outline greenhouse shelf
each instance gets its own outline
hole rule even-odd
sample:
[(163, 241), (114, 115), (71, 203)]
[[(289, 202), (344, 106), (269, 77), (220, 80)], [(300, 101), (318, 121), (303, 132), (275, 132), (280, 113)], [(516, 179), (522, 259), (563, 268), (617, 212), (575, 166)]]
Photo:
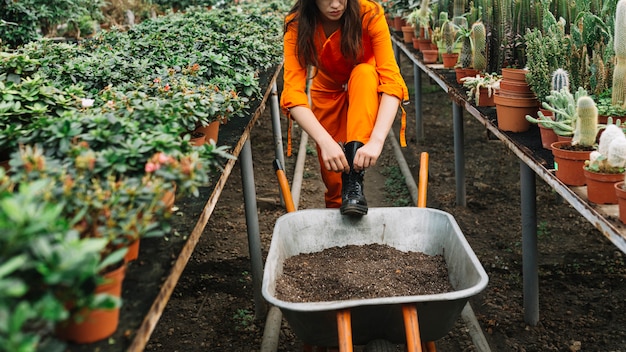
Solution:
[[(171, 231), (166, 237), (146, 238), (141, 240), (139, 259), (130, 263), (123, 286), (122, 300), (123, 304), (120, 311), (120, 321), (117, 331), (110, 338), (91, 344), (70, 344), (66, 351), (143, 351), (163, 312), (211, 216), (236, 162), (251, 158), (249, 136), (253, 127), (266, 108), (266, 104), (275, 92), (276, 80), (282, 69), (282, 64), (273, 67), (260, 75), (260, 87), (266, 87), (263, 98), (258, 101), (251, 101), (250, 114), (244, 118), (234, 117), (226, 124), (220, 126), (218, 144), (229, 146), (229, 153), (236, 157), (225, 162), (220, 173), (211, 176), (211, 184), (201, 189), (199, 197), (207, 202), (188, 198), (176, 199)], [(262, 275), (262, 263), (252, 263), (260, 268), (253, 269), (253, 281), (258, 281), (259, 285), (255, 289), (255, 295), (261, 299), (260, 286), (262, 277), (254, 277), (255, 271)], [(252, 167), (251, 163), (242, 162), (242, 173), (253, 174), (253, 170), (243, 170)], [(256, 256), (260, 262), (260, 247), (258, 255), (251, 254), (252, 261)], [(250, 222), (255, 218), (249, 218), (248, 222), (251, 229)]]
[(415, 49), (407, 47), (398, 33), (392, 33), (392, 41), (397, 60), (402, 60), (401, 53), (413, 63), (415, 75), (416, 129), (418, 137), (423, 135), (423, 130), (420, 107), (421, 97), (421, 73), (425, 73), (450, 96), (454, 123), (454, 139), (457, 204), (465, 206), (465, 189), (463, 139), (463, 109), (480, 122), (486, 129), (508, 147), (520, 161), (523, 263), (524, 277), (524, 298), (525, 322), (534, 326), (539, 318), (538, 305), (537, 241), (536, 192), (535, 175), (539, 176), (579, 213), (592, 224), (622, 252), (626, 253), (626, 227), (618, 218), (618, 205), (598, 205), (587, 201), (586, 187), (568, 187), (556, 178), (552, 153), (542, 147), (538, 128), (534, 125), (526, 132), (518, 133), (504, 132), (497, 127), (495, 107), (477, 107), (468, 101), (465, 88), (457, 83), (454, 70), (444, 69), (441, 64), (424, 64)]

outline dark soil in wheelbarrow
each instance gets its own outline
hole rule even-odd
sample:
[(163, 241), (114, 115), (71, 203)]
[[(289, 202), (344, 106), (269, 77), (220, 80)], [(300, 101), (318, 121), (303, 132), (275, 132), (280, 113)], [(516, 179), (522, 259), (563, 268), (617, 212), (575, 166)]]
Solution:
[[(420, 152), (429, 152), (429, 172), (427, 206), (451, 213), (489, 276), (489, 284), (484, 291), (469, 300), (490, 349), (498, 352), (521, 351), (626, 351), (626, 257), (591, 224), (541, 180), (537, 177), (537, 198), (539, 289), (539, 322), (533, 326), (524, 322), (522, 263), (519, 159), (476, 120), (465, 112), (464, 123), (466, 206), (456, 205), (451, 99), (423, 74), (424, 97), (423, 102), (425, 138), (419, 144), (415, 136), (414, 102), (406, 106), (408, 146), (402, 151), (415, 179), (418, 175)], [(266, 317), (260, 316), (256, 319), (241, 179), (238, 164), (227, 183), (214, 212), (148, 344), (146, 351), (260, 351)], [(274, 145), (268, 106), (267, 112), (254, 128), (251, 137), (261, 241), (266, 256), (276, 219), (287, 212), (280, 202), (279, 188), (273, 168)], [(404, 189), (392, 147), (388, 143), (377, 166), (367, 171), (365, 192), (371, 207), (413, 205), (408, 192)], [(323, 185), (320, 181), (314, 147), (309, 139), (301, 192), (297, 205), (299, 209), (323, 207)], [(435, 342), (439, 352), (477, 351), (464, 320), (460, 319), (446, 337)], [(277, 351), (301, 351), (301, 343), (291, 331), (287, 322), (283, 322)], [(284, 158), (288, 179), (292, 182), (300, 133), (294, 129), (293, 156)], [(408, 85), (413, 86), (413, 67), (403, 59), (402, 71)], [(399, 120), (394, 127), (395, 137), (399, 136)], [(286, 122), (283, 118), (283, 136), (286, 136)]]

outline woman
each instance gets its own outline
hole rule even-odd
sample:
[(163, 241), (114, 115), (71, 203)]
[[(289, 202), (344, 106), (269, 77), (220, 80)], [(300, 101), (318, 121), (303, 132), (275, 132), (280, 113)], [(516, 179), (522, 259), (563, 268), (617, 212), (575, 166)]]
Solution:
[[(344, 215), (367, 215), (367, 203), (363, 193), (363, 182), (364, 170), (376, 164), (401, 102), (408, 100), (408, 92), (395, 59), (388, 26), (381, 6), (372, 0), (298, 0), (286, 17), (284, 40), (284, 86), (281, 97), (281, 106), (288, 116), (294, 119), (316, 143), (323, 181), (326, 186), (325, 201), (328, 208), (339, 208)], [(311, 101), (310, 106), (306, 93), (307, 67), (313, 67), (313, 78), (310, 91)]]

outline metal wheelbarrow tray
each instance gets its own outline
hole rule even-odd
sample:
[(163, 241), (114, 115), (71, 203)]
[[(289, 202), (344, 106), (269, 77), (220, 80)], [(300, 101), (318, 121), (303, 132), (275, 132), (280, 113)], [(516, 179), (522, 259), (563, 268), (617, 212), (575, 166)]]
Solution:
[[(288, 213), (280, 217), (276, 222), (264, 270), (262, 293), (266, 300), (280, 309), (295, 334), (306, 344), (320, 346), (337, 346), (338, 338), (336, 312), (342, 309), (350, 309), (352, 317), (352, 336), (354, 344), (361, 345), (375, 339), (385, 339), (394, 343), (404, 343), (405, 335), (401, 306), (408, 303), (417, 305), (421, 341), (434, 341), (445, 336), (453, 327), (468, 299), (482, 291), (487, 286), (488, 276), (466, 240), (454, 218), (448, 213), (436, 209), (411, 207), (390, 207), (386, 208), (370, 208), (368, 214), (360, 218), (342, 216), (337, 209), (311, 209)], [(368, 244), (385, 244), (401, 251), (413, 251), (433, 255), (443, 255), (449, 272), (449, 279), (454, 291), (440, 294), (405, 296), (303, 303), (286, 302), (275, 297), (276, 281), (283, 271), (283, 263), (287, 258), (304, 253), (320, 252), (327, 248)]]

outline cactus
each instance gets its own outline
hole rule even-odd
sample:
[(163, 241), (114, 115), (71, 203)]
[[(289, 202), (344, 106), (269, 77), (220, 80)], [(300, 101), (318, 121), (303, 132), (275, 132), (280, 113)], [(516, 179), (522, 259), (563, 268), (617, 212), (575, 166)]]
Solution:
[(578, 99), (576, 109), (577, 116), (576, 123), (576, 128), (571, 143), (572, 145), (591, 146), (595, 143), (597, 134), (597, 125), (598, 111), (594, 100), (588, 96), (583, 96)]
[(560, 68), (553, 72), (551, 82), (551, 90), (554, 91), (559, 91), (564, 88), (568, 90), (570, 85), (568, 72)]
[(620, 127), (614, 124), (608, 124), (599, 139), (598, 150), (591, 153), (589, 159), (586, 163), (586, 168), (590, 171), (605, 173), (619, 173), (624, 171), (624, 167), (626, 167), (626, 136)]
[(455, 27), (453, 23), (449, 21), (447, 21), (442, 24), (442, 36), (445, 47), (446, 53), (450, 54), (454, 52), (455, 47), (456, 43), (456, 38), (457, 32)]
[(617, 4), (616, 11), (614, 28), (615, 32), (614, 37), (615, 65), (613, 73), (612, 88), (612, 104), (626, 107), (626, 36), (623, 34), (626, 33), (626, 0), (619, 0)]
[(486, 30), (485, 26), (482, 22), (478, 21), (473, 24), (471, 28), (470, 34), (472, 50), (472, 67), (477, 70), (481, 72), (485, 70), (487, 66), (486, 51)]

